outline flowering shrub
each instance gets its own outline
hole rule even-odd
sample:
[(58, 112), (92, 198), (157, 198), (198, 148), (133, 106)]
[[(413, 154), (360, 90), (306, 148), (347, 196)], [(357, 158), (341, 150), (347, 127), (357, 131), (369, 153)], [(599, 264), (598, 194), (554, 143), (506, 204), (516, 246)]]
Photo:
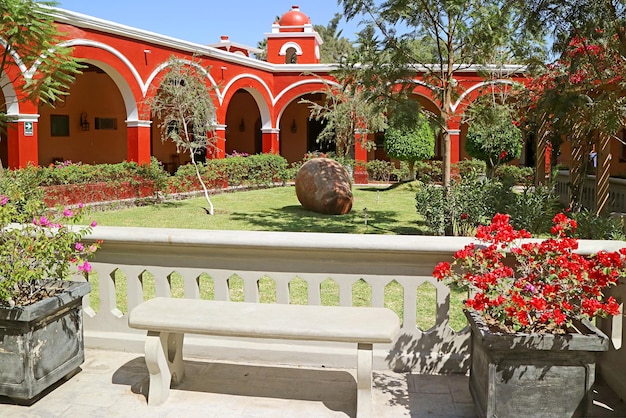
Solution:
[(24, 306), (38, 301), (54, 293), (57, 289), (44, 279), (65, 279), (74, 273), (88, 274), (92, 269), (87, 259), (98, 249), (99, 243), (87, 245), (81, 241), (96, 226), (95, 221), (84, 227), (70, 226), (80, 220), (84, 208), (82, 204), (75, 209), (67, 208), (55, 215), (45, 216), (34, 216), (30, 222), (24, 223), (25, 212), (6, 196), (0, 194), (0, 306)]
[[(565, 333), (574, 320), (587, 319), (619, 314), (619, 305), (612, 296), (604, 300), (604, 289), (618, 284), (618, 280), (626, 276), (626, 248), (613, 252), (600, 251), (595, 256), (585, 256), (575, 253), (579, 243), (571, 235), (576, 227), (576, 222), (559, 213), (553, 218), (552, 237), (539, 242), (520, 240), (531, 236), (524, 230), (515, 230), (509, 223), (509, 215), (496, 214), (490, 225), (478, 227), (476, 237), (483, 245), (469, 244), (455, 254), (453, 263), (443, 262), (438, 264), (432, 275), (438, 279), (469, 289), (472, 295), (465, 303), (467, 307), (483, 313), (487, 323), (507, 332), (523, 331), (530, 332)], [(516, 258), (514, 265), (506, 258), (508, 251)]]

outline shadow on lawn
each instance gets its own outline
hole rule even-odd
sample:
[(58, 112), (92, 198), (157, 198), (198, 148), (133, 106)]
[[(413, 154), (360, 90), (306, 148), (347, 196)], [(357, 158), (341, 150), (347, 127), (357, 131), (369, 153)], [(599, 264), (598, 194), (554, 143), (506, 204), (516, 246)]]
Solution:
[(373, 210), (368, 212), (366, 226), (364, 213), (353, 209), (350, 213), (343, 215), (325, 215), (309, 211), (298, 205), (291, 205), (276, 209), (271, 209), (256, 213), (233, 212), (230, 216), (233, 220), (246, 222), (270, 231), (313, 232), (348, 233), (363, 233), (409, 235), (418, 235), (423, 233), (416, 222), (415, 227), (399, 224), (396, 215), (393, 211), (379, 211)]

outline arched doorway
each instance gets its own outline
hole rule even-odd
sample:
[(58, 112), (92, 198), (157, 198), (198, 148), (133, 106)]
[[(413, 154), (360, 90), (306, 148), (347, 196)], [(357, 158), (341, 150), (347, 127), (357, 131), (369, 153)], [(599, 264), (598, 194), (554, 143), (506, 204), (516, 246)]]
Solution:
[(245, 90), (239, 89), (233, 96), (228, 105), (226, 116), (226, 154), (238, 153), (257, 154), (262, 153), (262, 144), (261, 115), (256, 101), (252, 95)]
[(308, 104), (301, 101), (304, 100), (322, 104), (325, 99), (324, 93), (310, 93), (301, 96), (290, 102), (282, 113), (280, 121), (280, 153), (290, 162), (300, 161), (307, 152), (312, 152), (316, 151), (325, 152), (334, 151), (335, 147), (334, 142), (326, 143), (322, 143), (318, 142), (318, 138), (324, 127), (324, 122), (310, 119), (310, 110)]
[(70, 161), (90, 164), (115, 163), (127, 160), (127, 143), (126, 110), (122, 96), (115, 82), (105, 71), (94, 65), (88, 64), (77, 77), (64, 101), (57, 101), (54, 107), (44, 104), (40, 105), (38, 160), (40, 165), (47, 165), (56, 161)]

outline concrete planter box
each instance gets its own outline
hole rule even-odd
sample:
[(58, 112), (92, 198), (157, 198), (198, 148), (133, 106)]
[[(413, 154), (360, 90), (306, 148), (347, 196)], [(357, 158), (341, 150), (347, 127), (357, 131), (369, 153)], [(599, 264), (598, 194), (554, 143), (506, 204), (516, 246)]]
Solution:
[(585, 416), (592, 400), (589, 394), (595, 378), (596, 352), (608, 350), (608, 337), (589, 323), (585, 323), (580, 334), (505, 334), (491, 332), (479, 313), (471, 311), (465, 312), (471, 327), (471, 346), (470, 389), (479, 417), (570, 417)]
[(82, 307), (81, 300), (90, 290), (90, 284), (86, 282), (68, 282), (62, 282), (66, 290), (51, 297), (26, 307), (4, 308), (0, 307), (0, 395), (9, 397), (20, 403), (31, 403), (38, 399), (43, 391), (77, 369), (84, 361)]

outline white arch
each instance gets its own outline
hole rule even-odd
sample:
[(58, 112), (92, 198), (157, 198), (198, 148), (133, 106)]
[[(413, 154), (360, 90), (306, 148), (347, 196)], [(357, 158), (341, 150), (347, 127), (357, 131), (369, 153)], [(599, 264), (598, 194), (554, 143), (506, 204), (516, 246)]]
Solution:
[(515, 83), (514, 81), (506, 79), (498, 79), (494, 80), (488, 81), (483, 81), (474, 85), (470, 88), (463, 92), (454, 104), (451, 104), (450, 109), (454, 114), (461, 103), (469, 94), (475, 90), (484, 86), (491, 85), (505, 84), (506, 85), (514, 85)]
[[(94, 59), (87, 58), (83, 60), (100, 68), (112, 79), (118, 88), (122, 96), (125, 105), (126, 111), (127, 122), (134, 122), (139, 120), (137, 101), (128, 82), (119, 72), (116, 68), (102, 61)], [(104, 50), (110, 53), (117, 58), (128, 68), (145, 97), (145, 86), (136, 68), (128, 58), (118, 50), (107, 44), (101, 42), (77, 38), (61, 43), (60, 45), (69, 47), (80, 46), (86, 46)]]
[[(243, 90), (250, 94), (253, 98), (256, 104), (260, 114), (261, 120), (261, 129), (272, 129), (272, 123), (270, 115), (269, 107), (264, 97), (261, 92), (254, 88), (248, 87), (242, 87), (241, 90)], [(228, 112), (228, 109), (225, 111)]]
[(263, 79), (256, 75), (247, 73), (243, 73), (231, 79), (224, 88), (222, 100), (226, 96), (227, 92), (231, 89), (235, 82), (241, 79), (246, 78), (250, 78), (255, 80), (259, 82), (264, 88), (269, 97), (273, 104), (275, 103), (271, 90), (268, 86)]
[(122, 96), (126, 111), (126, 122), (134, 122), (139, 120), (138, 105), (135, 97), (126, 79), (113, 67), (111, 65), (101, 61), (90, 59), (85, 59), (84, 61), (101, 69), (112, 79), (120, 92)]
[(6, 112), (7, 116), (19, 116), (20, 113), (19, 104), (15, 90), (8, 77), (5, 73), (2, 73), (0, 80), (0, 84), (5, 101), (6, 108)]
[(284, 56), (286, 55), (288, 49), (290, 48), (294, 48), (296, 52), (296, 55), (302, 55), (303, 52), (301, 47), (298, 43), (292, 41), (288, 42), (287, 42), (281, 46), (281, 48), (279, 52), (279, 55)]
[[(328, 86), (340, 86), (340, 84), (334, 81), (327, 80), (321, 79), (308, 79), (310, 80), (305, 80), (294, 83), (282, 90), (277, 97), (273, 104), (277, 103), (280, 98), (285, 94), (296, 87), (306, 84), (315, 84), (319, 83)], [(284, 112), (289, 105), (295, 100), (301, 96), (296, 96), (282, 107), (278, 114), (276, 122), (276, 128), (278, 128)], [(302, 94), (308, 94), (313, 92), (307, 92)]]
[[(13, 59), (17, 65), (21, 73), (22, 72), (26, 77), (27, 70), (28, 70), (26, 66), (21, 59), (21, 58), (17, 52), (13, 49), (9, 50), (9, 54)], [(6, 49), (8, 45), (5, 39), (1, 38), (0, 39), (0, 44), (6, 51)]]
[(272, 104), (275, 105), (282, 97), (284, 95), (295, 88), (307, 84), (321, 84), (335, 86), (340, 86), (340, 84), (334, 81), (324, 79), (320, 79), (316, 78), (317, 79), (309, 79), (296, 82), (290, 85), (285, 88), (277, 95)]
[[(207, 70), (196, 62), (191, 60), (183, 59), (176, 59), (176, 61), (195, 67), (201, 71), (209, 80), (211, 84), (215, 89), (219, 104), (221, 105), (223, 101), (223, 94), (220, 92), (216, 82)], [(142, 91), (145, 98), (148, 89), (158, 74), (164, 69), (170, 65), (168, 60), (157, 66), (153, 72), (149, 76), (146, 81), (145, 87)]]

